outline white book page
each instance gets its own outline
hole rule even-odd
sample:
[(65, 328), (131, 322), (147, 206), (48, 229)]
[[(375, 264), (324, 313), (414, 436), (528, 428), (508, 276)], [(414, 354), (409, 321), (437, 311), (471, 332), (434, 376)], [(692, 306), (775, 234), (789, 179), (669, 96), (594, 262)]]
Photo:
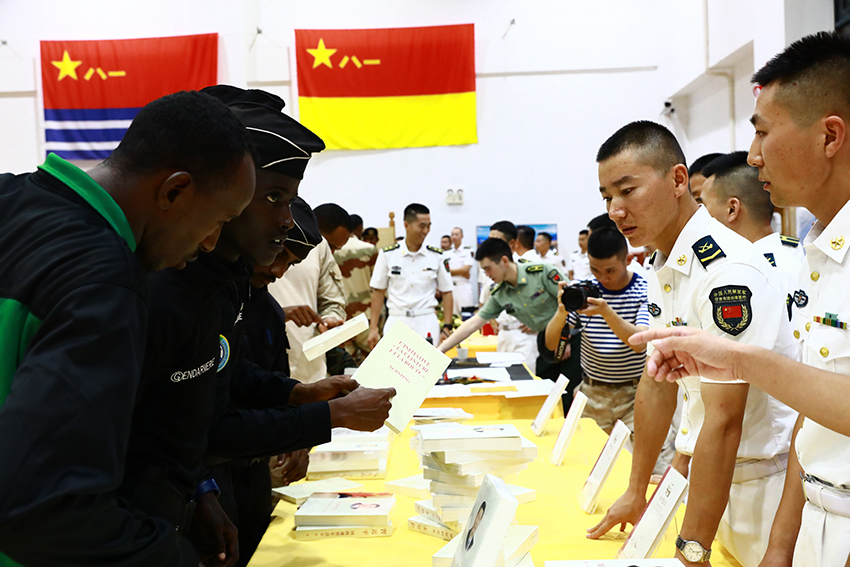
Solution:
[(653, 494), (637, 524), (631, 532), (628, 539), (618, 554), (618, 558), (631, 559), (644, 559), (652, 557), (675, 514), (685, 497), (688, 487), (688, 481), (674, 468), (668, 466), (667, 470)]
[(364, 312), (338, 326), (308, 340), (303, 343), (303, 351), (306, 358), (311, 361), (324, 354), (331, 349), (356, 336), (369, 328), (369, 322)]
[(386, 424), (396, 433), (402, 432), (452, 360), (399, 320), (390, 329), (366, 358), (353, 377), (362, 386), (373, 388), (393, 387), (396, 391)]
[(557, 403), (561, 403), (561, 397), (569, 382), (568, 378), (562, 374), (554, 384), (535, 419), (531, 425), (532, 430), (536, 436), (541, 437), (545, 432), (545, 428), (551, 418)]
[(611, 434), (589, 476), (581, 490), (580, 501), (582, 510), (591, 515), (595, 511), (598, 500), (599, 494), (613, 467), (619, 454), (630, 435), (630, 430), (622, 421), (618, 420), (615, 425)]
[(562, 464), (565, 454), (571, 440), (574, 435), (582, 415), (587, 402), (587, 396), (580, 391), (576, 391), (571, 405), (552, 451), (551, 462), (558, 467)]

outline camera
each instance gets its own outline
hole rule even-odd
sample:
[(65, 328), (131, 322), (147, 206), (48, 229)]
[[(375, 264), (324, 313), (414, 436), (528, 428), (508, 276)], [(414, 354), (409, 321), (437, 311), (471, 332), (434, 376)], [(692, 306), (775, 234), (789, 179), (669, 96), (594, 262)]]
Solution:
[(586, 280), (569, 286), (565, 287), (561, 297), (561, 301), (567, 311), (572, 312), (586, 308), (588, 306), (587, 297), (597, 298), (601, 298), (601, 293), (598, 287), (592, 281)]

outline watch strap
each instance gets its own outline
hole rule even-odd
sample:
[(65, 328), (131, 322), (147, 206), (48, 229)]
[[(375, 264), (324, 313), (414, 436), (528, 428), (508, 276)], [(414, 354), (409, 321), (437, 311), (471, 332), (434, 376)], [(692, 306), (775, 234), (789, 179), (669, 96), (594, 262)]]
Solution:
[(212, 478), (208, 478), (199, 483), (195, 493), (194, 498), (196, 501), (200, 499), (200, 497), (209, 492), (213, 492), (217, 499), (220, 495), (221, 491), (215, 480)]

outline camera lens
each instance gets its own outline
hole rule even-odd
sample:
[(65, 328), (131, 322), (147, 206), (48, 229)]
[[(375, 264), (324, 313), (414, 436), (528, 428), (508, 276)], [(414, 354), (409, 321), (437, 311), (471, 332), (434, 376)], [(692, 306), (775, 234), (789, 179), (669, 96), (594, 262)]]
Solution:
[(579, 310), (586, 306), (587, 288), (576, 285), (564, 288), (561, 300), (566, 310), (571, 312)]

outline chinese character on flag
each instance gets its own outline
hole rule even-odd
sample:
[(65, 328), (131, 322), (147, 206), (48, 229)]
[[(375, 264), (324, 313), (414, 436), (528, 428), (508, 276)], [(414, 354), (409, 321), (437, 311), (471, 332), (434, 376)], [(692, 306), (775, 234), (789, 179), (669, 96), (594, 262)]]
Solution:
[(165, 95), (184, 90), (197, 90), (217, 83), (218, 34), (195, 35), (159, 38), (91, 41), (41, 41), (41, 63), (45, 126), (46, 151), (67, 159), (104, 159), (115, 149), (138, 111), (146, 104)]
[(474, 25), (458, 25), (408, 28), (348, 30), (295, 30), (300, 121), (324, 140), (329, 149), (374, 149), (472, 144), (477, 142), (474, 46)]

